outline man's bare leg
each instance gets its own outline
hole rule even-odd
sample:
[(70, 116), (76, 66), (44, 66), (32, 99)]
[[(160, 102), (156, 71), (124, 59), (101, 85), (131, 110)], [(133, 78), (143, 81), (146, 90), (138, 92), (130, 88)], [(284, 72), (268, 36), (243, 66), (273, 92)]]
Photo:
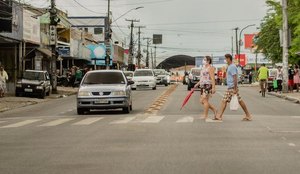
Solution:
[(244, 101), (242, 100), (240, 100), (239, 103), (242, 108), (244, 111), (246, 115), (245, 119), (250, 120), (248, 121), (252, 120), (252, 118), (250, 114)]
[(223, 114), (226, 108), (227, 104), (227, 102), (223, 100), (222, 100), (219, 112), (216, 117), (215, 119), (220, 120), (224, 119), (223, 118)]

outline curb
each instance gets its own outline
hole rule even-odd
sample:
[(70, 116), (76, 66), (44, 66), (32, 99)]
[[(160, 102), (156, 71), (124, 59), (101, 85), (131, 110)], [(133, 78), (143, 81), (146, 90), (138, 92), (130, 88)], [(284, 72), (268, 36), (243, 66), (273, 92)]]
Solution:
[(297, 98), (285, 95), (273, 93), (271, 92), (266, 93), (269, 95), (276, 96), (276, 97), (284, 99), (295, 103), (300, 104), (300, 98)]
[[(70, 92), (64, 91), (62, 92), (60, 93), (62, 94), (58, 94), (54, 96), (55, 95), (51, 96), (51, 95), (48, 97), (47, 98), (51, 100), (55, 100), (60, 98), (64, 98), (70, 96), (75, 95), (78, 93), (76, 92)], [(18, 107), (12, 108), (7, 107), (0, 109), (0, 113), (1, 113), (5, 112), (9, 110), (13, 110), (19, 108), (25, 107), (37, 104), (38, 103), (40, 102), (27, 102), (27, 104), (22, 105)]]

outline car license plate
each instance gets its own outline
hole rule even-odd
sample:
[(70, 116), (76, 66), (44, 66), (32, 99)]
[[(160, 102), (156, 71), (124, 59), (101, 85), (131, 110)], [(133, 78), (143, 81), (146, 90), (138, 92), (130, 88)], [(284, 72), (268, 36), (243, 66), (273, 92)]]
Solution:
[(93, 103), (97, 104), (108, 104), (110, 102), (108, 100), (102, 99), (100, 100), (98, 100)]
[(32, 91), (34, 90), (30, 89), (25, 88), (25, 92), (34, 92)]

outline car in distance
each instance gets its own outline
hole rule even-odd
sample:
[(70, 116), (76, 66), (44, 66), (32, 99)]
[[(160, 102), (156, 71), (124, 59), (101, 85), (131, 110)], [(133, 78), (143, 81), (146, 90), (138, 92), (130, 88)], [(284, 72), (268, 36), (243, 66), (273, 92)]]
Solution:
[(124, 71), (124, 73), (126, 77), (128, 80), (132, 80), (133, 74), (135, 72), (131, 71)]
[(77, 114), (81, 115), (93, 109), (115, 109), (122, 108), (124, 113), (129, 113), (132, 109), (132, 101), (131, 86), (134, 82), (128, 80), (122, 71), (116, 70), (94, 70), (96, 71), (91, 71), (86, 74), (83, 78), (78, 91), (77, 98)]
[(23, 75), (20, 81), (17, 82), (15, 90), (15, 95), (18, 96), (16, 97), (25, 95), (32, 96), (36, 96), (39, 98), (44, 99), (46, 95), (49, 96), (51, 92), (52, 86), (51, 87), (50, 77), (47, 71), (27, 70), (23, 73)]
[(190, 73), (188, 77), (187, 85), (187, 89), (190, 90), (194, 87), (194, 85), (198, 83), (200, 79), (201, 68), (192, 68)]
[(156, 78), (153, 71), (150, 69), (139, 69), (135, 70), (132, 80), (134, 81), (134, 84), (130, 87), (132, 87), (132, 90), (136, 90), (138, 88), (150, 88), (154, 90), (156, 90)]
[(168, 86), (170, 83), (170, 78), (168, 73), (163, 69), (155, 69), (153, 70), (156, 77), (156, 84), (159, 85), (163, 85)]

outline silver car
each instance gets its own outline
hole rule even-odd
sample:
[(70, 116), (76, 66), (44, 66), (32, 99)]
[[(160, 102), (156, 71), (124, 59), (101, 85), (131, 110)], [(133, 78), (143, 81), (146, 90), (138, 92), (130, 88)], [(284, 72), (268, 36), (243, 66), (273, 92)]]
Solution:
[(113, 109), (122, 108), (124, 113), (129, 113), (132, 109), (132, 101), (131, 86), (134, 82), (127, 80), (123, 72), (118, 70), (98, 70), (94, 71), (91, 71), (86, 74), (82, 80), (79, 89), (77, 96), (77, 112), (80, 116), (86, 112), (88, 112), (92, 109)]

